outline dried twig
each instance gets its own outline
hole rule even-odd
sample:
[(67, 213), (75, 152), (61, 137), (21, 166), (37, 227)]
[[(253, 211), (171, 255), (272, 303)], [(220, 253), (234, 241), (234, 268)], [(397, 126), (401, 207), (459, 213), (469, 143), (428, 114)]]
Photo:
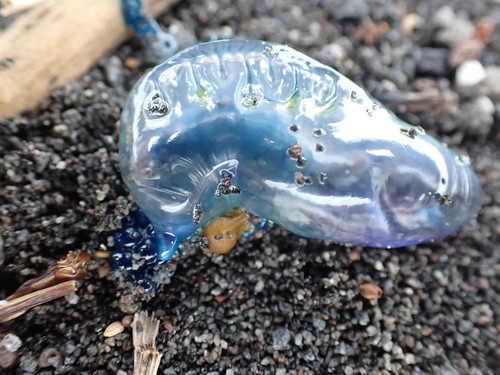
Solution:
[(57, 261), (55, 265), (51, 267), (42, 275), (36, 278), (28, 280), (19, 287), (14, 294), (6, 298), (7, 302), (13, 300), (27, 294), (50, 287), (68, 280), (81, 280), (87, 275), (87, 268), (90, 261), (90, 257), (86, 252), (80, 251), (69, 251), (65, 259)]
[(153, 375), (157, 374), (158, 369), (162, 355), (157, 352), (155, 344), (155, 340), (159, 329), (159, 320), (151, 316), (150, 318), (146, 312), (139, 312), (134, 315), (134, 320), (132, 324), (133, 333), (134, 355), (134, 375)]
[(65, 259), (59, 261), (53, 266), (48, 269), (43, 275), (27, 281), (18, 288), (15, 293), (8, 297), (4, 301), (0, 301), (0, 323), (10, 320), (25, 313), (29, 309), (47, 302), (70, 294), (76, 291), (76, 280), (82, 280), (86, 275), (90, 257), (86, 252), (74, 251), (70, 251)]
[(390, 108), (397, 110), (399, 106), (404, 106), (407, 111), (412, 112), (430, 112), (437, 115), (446, 115), (458, 106), (458, 95), (450, 91), (440, 92), (436, 90), (428, 90), (424, 92), (404, 92), (386, 93), (379, 95), (378, 99), (379, 99)]
[(0, 323), (8, 321), (24, 313), (29, 309), (61, 297), (71, 294), (77, 290), (75, 281), (71, 280), (31, 293), (25, 295), (9, 301), (0, 301)]

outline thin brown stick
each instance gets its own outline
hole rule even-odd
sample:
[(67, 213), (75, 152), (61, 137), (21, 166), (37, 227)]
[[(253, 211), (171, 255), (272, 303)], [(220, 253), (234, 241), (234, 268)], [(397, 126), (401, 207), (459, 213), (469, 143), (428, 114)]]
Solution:
[(134, 320), (132, 324), (133, 333), (134, 355), (134, 375), (156, 375), (157, 373), (162, 355), (157, 352), (155, 344), (155, 340), (159, 329), (159, 320), (151, 316), (150, 318), (146, 312), (139, 312), (134, 315)]
[(455, 93), (449, 92), (440, 92), (436, 90), (430, 90), (422, 92), (399, 92), (382, 94), (379, 98), (388, 107), (396, 110), (399, 106), (404, 106), (408, 112), (431, 112), (437, 114), (446, 114), (458, 106), (458, 97)]
[(90, 257), (86, 252), (78, 250), (79, 251), (69, 251), (65, 259), (57, 261), (55, 265), (51, 266), (44, 274), (35, 278), (28, 280), (19, 287), (13, 294), (6, 298), (7, 301), (10, 301), (33, 292), (51, 287), (59, 283), (70, 280), (81, 280), (86, 277), (88, 265), (90, 261)]
[(76, 285), (76, 281), (71, 280), (34, 292), (9, 301), (0, 301), (4, 303), (0, 305), (0, 323), (8, 321), (22, 314), (28, 310), (34, 307), (75, 292), (77, 290)]

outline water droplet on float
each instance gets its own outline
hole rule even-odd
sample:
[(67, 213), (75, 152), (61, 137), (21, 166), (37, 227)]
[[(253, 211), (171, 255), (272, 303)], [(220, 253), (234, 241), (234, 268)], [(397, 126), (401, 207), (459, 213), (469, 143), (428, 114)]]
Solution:
[(326, 181), (328, 178), (328, 177), (327, 173), (323, 172), (320, 172), (319, 175), (318, 179), (320, 184), (324, 185)]
[(470, 165), (471, 162), (469, 157), (465, 155), (457, 155), (456, 158), (457, 163), (460, 164), (466, 165)]
[(265, 46), (262, 53), (266, 56), (271, 57), (275, 56), (275, 54), (272, 46)]
[(145, 108), (148, 116), (153, 118), (165, 116), (170, 111), (169, 106), (159, 91), (153, 91), (148, 97), (145, 102)]
[(315, 128), (312, 132), (314, 136), (321, 137), (319, 136), (323, 136), (327, 133), (326, 132), (324, 129), (320, 128)]
[(295, 172), (294, 176), (294, 180), (297, 187), (303, 187), (304, 185), (308, 185), (312, 184), (312, 180), (310, 176), (303, 175), (301, 172)]
[(308, 162), (306, 158), (301, 155), (299, 155), (299, 156), (296, 163), (297, 166), (302, 168), (303, 167), (308, 163), (306, 162)]
[(292, 124), (294, 125), (292, 125), (289, 127), (290, 131), (295, 132), (297, 132), (299, 129), (298, 125)]
[(352, 91), (350, 96), (352, 100), (356, 100), (357, 98), (357, 93), (356, 91)]
[(296, 172), (294, 176), (294, 180), (297, 187), (300, 187), (304, 186), (303, 175), (302, 173), (298, 172)]
[(299, 167), (304, 167), (307, 163), (307, 159), (302, 155), (301, 150), (302, 152), (302, 147), (299, 145), (289, 145), (287, 152), (287, 155), (292, 159), (296, 159), (296, 165)]
[(218, 185), (214, 194), (216, 198), (220, 198), (224, 195), (235, 194), (241, 194), (241, 189), (233, 185), (233, 181), (234, 173), (224, 169), (220, 171), (221, 179)]
[(161, 232), (155, 229), (155, 237), (157, 248), (157, 255), (161, 260), (166, 261), (170, 260), (175, 253), (179, 245), (177, 237), (173, 234), (166, 232)]
[(319, 152), (323, 152), (324, 150), (324, 146), (322, 144), (318, 143), (316, 145), (316, 151)]
[(293, 159), (298, 159), (301, 155), (302, 148), (300, 145), (296, 145), (289, 145), (287, 152), (288, 156)]
[(439, 193), (434, 194), (434, 196), (437, 202), (438, 201), (440, 205), (448, 205), (452, 203), (452, 196), (450, 195), (444, 194), (446, 195), (442, 195)]
[(309, 87), (309, 92), (312, 98), (314, 98), (316, 105), (323, 106), (335, 99), (337, 91), (337, 79), (331, 75), (327, 74), (321, 73), (321, 79), (312, 79), (310, 89)]
[(412, 139), (414, 139), (417, 135), (417, 131), (413, 128), (407, 129), (401, 128), (400, 131), (400, 133)]
[(243, 87), (241, 92), (243, 97), (242, 102), (242, 106), (249, 108), (254, 108), (258, 106), (261, 102), (263, 98), (263, 91), (261, 86), (257, 84), (248, 84)]
[(199, 203), (198, 203), (194, 205), (192, 217), (193, 222), (195, 225), (199, 225), (204, 212), (201, 204)]

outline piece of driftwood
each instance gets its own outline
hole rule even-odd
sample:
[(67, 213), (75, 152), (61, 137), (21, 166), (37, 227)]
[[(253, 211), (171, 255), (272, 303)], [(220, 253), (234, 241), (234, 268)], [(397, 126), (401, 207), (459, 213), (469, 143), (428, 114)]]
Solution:
[[(0, 116), (19, 113), (24, 110), (33, 107), (56, 87), (78, 76), (84, 72), (106, 53), (114, 48), (125, 39), (128, 33), (121, 14), (120, 0), (43, 0), (19, 16), (0, 36)], [(169, 8), (180, 0), (144, 0), (145, 8), (155, 16)]]
[(28, 9), (32, 7), (42, 0), (0, 0), (0, 17), (7, 17)]

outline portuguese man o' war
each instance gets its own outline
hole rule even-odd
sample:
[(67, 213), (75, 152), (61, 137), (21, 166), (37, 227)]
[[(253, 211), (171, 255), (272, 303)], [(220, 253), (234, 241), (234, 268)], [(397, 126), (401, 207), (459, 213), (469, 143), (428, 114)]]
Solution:
[(180, 243), (214, 219), (236, 208), (267, 219), (301, 236), (338, 242), (378, 247), (399, 247), (439, 239), (457, 231), (475, 217), (480, 207), (481, 188), (467, 158), (457, 154), (430, 136), (420, 127), (414, 127), (402, 121), (358, 86), (334, 70), (287, 46), (255, 40), (223, 40), (196, 45), (178, 53), (146, 74), (131, 92), (122, 114), (120, 136), (120, 164), (123, 177), (133, 197), (154, 225), (159, 259), (168, 260)]

